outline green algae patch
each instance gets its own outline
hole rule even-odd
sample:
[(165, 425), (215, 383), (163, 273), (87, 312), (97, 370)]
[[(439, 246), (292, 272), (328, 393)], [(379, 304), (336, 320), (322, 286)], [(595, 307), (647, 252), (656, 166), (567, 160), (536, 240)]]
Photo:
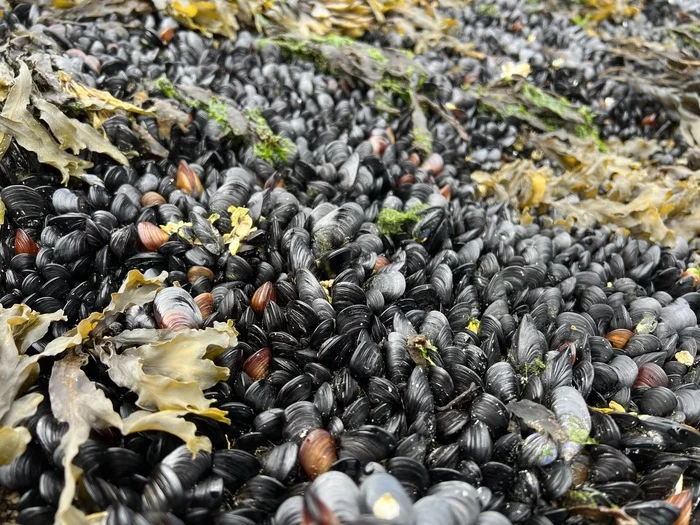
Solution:
[(336, 36), (301, 38), (291, 35), (283, 35), (275, 38), (265, 38), (258, 41), (259, 46), (275, 45), (285, 53), (311, 62), (326, 72), (335, 76), (346, 76), (359, 81), (378, 91), (389, 92), (405, 98), (416, 85), (420, 85), (427, 75), (420, 64), (415, 61), (413, 55), (404, 51), (388, 48), (384, 49), (356, 41), (348, 37)]
[(480, 4), (476, 9), (477, 14), (481, 16), (486, 16), (494, 18), (499, 16), (499, 12), (497, 8), (494, 4)]
[(590, 14), (583, 15), (579, 14), (575, 14), (571, 19), (572, 23), (584, 29), (588, 29), (591, 25), (592, 20)]
[(529, 119), (534, 118), (523, 104), (515, 103), (494, 104), (483, 100), (478, 103), (481, 111), (492, 113), (504, 119), (507, 118), (514, 118), (518, 120), (526, 121)]
[(521, 87), (521, 93), (535, 107), (548, 110), (562, 118), (568, 118), (569, 112), (577, 110), (572, 109), (571, 103), (566, 98), (552, 95), (543, 91), (531, 84), (527, 83), (523, 83)]
[(396, 95), (405, 100), (409, 100), (410, 97), (411, 89), (408, 83), (397, 78), (387, 75), (374, 85), (373, 87), (376, 92), (392, 95)]
[(608, 150), (606, 143), (601, 139), (597, 128), (593, 126), (578, 126), (573, 130), (576, 136), (583, 139), (588, 138), (592, 139), (595, 143), (599, 151), (603, 152), (607, 152)]
[(338, 35), (333, 34), (323, 37), (313, 37), (312, 40), (334, 46), (334, 47), (341, 48), (344, 46), (353, 45), (356, 41), (349, 37)]
[(156, 87), (160, 90), (162, 94), (168, 98), (178, 98), (178, 94), (174, 86), (170, 80), (164, 77), (159, 77), (156, 81)]
[(391, 236), (407, 230), (420, 219), (419, 214), (427, 205), (417, 205), (405, 212), (387, 208), (381, 210), (377, 218), (377, 226), (381, 234)]
[(208, 115), (211, 119), (217, 121), (222, 127), (227, 125), (226, 119), (227, 115), (227, 105), (220, 100), (212, 97), (209, 102), (206, 106), (206, 110)]
[(596, 491), (587, 491), (571, 489), (565, 494), (564, 498), (569, 505), (598, 507), (597, 497), (602, 495)]
[(376, 62), (381, 65), (385, 64), (389, 61), (386, 57), (379, 49), (371, 47), (367, 49), (367, 56)]
[(250, 109), (247, 114), (249, 122), (255, 134), (258, 138), (253, 147), (255, 155), (269, 163), (273, 164), (277, 162), (286, 163), (293, 151), (293, 146), (290, 141), (274, 133), (260, 111), (256, 109)]
[(356, 41), (351, 38), (337, 35), (329, 35), (324, 37), (312, 37), (304, 39), (300, 39), (289, 37), (263, 38), (258, 40), (258, 46), (273, 45), (278, 47), (286, 54), (310, 61), (322, 69), (332, 73), (332, 66), (324, 56), (321, 50), (325, 46), (338, 50), (355, 45)]
[(532, 374), (539, 375), (546, 369), (546, 364), (541, 358), (537, 358), (531, 363), (524, 367), (523, 371), (523, 375), (528, 376)]
[(567, 434), (569, 440), (580, 445), (597, 445), (598, 441), (591, 437), (590, 436), (589, 431), (584, 428), (575, 428), (570, 430)]

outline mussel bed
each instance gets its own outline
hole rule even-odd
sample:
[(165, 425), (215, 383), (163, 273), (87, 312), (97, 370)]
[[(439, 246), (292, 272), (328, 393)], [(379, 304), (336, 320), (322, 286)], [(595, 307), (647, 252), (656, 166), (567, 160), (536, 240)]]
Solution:
[[(380, 523), (454, 525), (632, 523), (662, 525), (695, 523), (700, 494), (700, 262), (698, 232), (698, 151), (688, 124), (695, 118), (653, 90), (609, 73), (615, 67), (643, 75), (682, 66), (687, 78), (697, 79), (698, 55), (689, 26), (700, 18), (700, 9), (691, 2), (652, 2), (629, 18), (575, 19), (527, 0), (501, 0), (435, 8), (456, 23), (456, 39), (474, 48), (438, 46), (400, 55), (425, 71), (404, 86), (368, 82), (365, 71), (340, 71), (332, 59), (291, 52), (289, 42), (264, 40), (250, 27), (229, 39), (186, 28), (162, 11), (124, 7), (90, 16), (31, 3), (13, 2), (0, 20), (5, 49), (0, 147), (0, 493), (2, 523), (287, 525)], [(109, 146), (75, 123), (78, 136), (50, 154), (11, 126), (35, 121), (34, 134), (60, 137), (51, 104), (66, 104), (52, 83), (55, 74), (79, 101), (64, 113), (97, 127)], [(625, 170), (587, 187), (585, 178), (594, 165), (616, 169), (627, 154), (626, 170), (648, 169), (688, 195), (664, 194), (667, 205), (651, 205), (625, 184)], [(356, 43), (368, 62), (388, 60), (376, 49), (418, 50), (418, 37), (373, 28)], [(631, 206), (635, 228), (612, 213), (581, 224), (588, 197)], [(549, 202), (544, 195), (564, 175), (579, 194)], [(330, 40), (312, 39), (321, 55)], [(533, 103), (513, 107), (503, 96)], [(573, 147), (568, 158), (553, 141)]]

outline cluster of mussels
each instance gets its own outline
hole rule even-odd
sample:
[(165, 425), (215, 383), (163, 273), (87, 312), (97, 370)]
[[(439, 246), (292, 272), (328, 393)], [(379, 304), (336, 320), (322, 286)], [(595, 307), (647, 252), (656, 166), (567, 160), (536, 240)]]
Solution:
[[(259, 51), (249, 33), (216, 45), (149, 14), (123, 26), (115, 14), (102, 26), (90, 24), (42, 25), (36, 6), (20, 5), (0, 22), (4, 36), (23, 25), (54, 40), (62, 51), (60, 65), (91, 85), (128, 98), (143, 79), (165, 75), (174, 82), (206, 86), (244, 108), (258, 108), (273, 130), (292, 144), (287, 164), (275, 166), (255, 156), (251, 146), (224, 137), (211, 116), (197, 109), (187, 130), (172, 127), (168, 158), (137, 157), (126, 167), (100, 161), (89, 177), (59, 188), (56, 178), (12, 142), (0, 165), (1, 199), (6, 209), (0, 244), (0, 303), (5, 309), (22, 302), (42, 314), (63, 309), (67, 320), (52, 323), (47, 339), (59, 337), (89, 315), (106, 307), (130, 269), (167, 274), (167, 285), (149, 305), (131, 307), (108, 326), (112, 334), (139, 329), (191, 330), (232, 319), (240, 340), (216, 359), (231, 375), (205, 393), (230, 417), (230, 425), (190, 416), (214, 447), (193, 457), (178, 438), (158, 431), (122, 436), (116, 431), (93, 432), (74, 461), (82, 470), (74, 505), (88, 513), (106, 512), (106, 524), (278, 524), (385, 523), (451, 525), (630, 523), (668, 525), (687, 522), (700, 499), (700, 376), (698, 371), (700, 280), (690, 238), (669, 249), (604, 228), (570, 231), (545, 218), (526, 226), (506, 204), (479, 201), (464, 155), (474, 149), (493, 168), (516, 139), (518, 124), (476, 112), (476, 104), (448, 79), (448, 71), (459, 64), (469, 72), (479, 61), (435, 53), (425, 59), (438, 90), (462, 105), (472, 142), (463, 141), (449, 124), (430, 118), (435, 153), (421, 155), (413, 149), (409, 121), (401, 116), (388, 122), (366, 101), (367, 91), (315, 71), (313, 64), (285, 59), (274, 47)], [(53, 523), (63, 484), (61, 438), (66, 430), (45, 401), (25, 424), (33, 436), (25, 454), (0, 470), (0, 487), (21, 493), (16, 521), (23, 524)], [(89, 363), (89, 373), (123, 416), (135, 411), (134, 394), (116, 386), (98, 363)], [(105, 134), (125, 151), (144, 151), (127, 117), (114, 116), (104, 122)], [(481, 20), (468, 38), (492, 40), (491, 24), (467, 7), (459, 20)], [(548, 59), (518, 36), (516, 53), (536, 62)], [(558, 34), (552, 19), (540, 13), (527, 24), (545, 24), (546, 43)], [(570, 92), (582, 78), (575, 76), (541, 81)], [(628, 110), (619, 119), (611, 111), (609, 135), (631, 126)], [(159, 125), (152, 116), (138, 117), (149, 131)], [(33, 389), (47, 390), (44, 372)]]

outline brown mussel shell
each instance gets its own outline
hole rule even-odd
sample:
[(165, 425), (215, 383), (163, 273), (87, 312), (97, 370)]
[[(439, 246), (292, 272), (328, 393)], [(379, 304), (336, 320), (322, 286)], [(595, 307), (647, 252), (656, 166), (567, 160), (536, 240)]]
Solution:
[(204, 190), (199, 177), (195, 171), (183, 160), (181, 160), (178, 166), (176, 178), (176, 184), (177, 188), (188, 194), (196, 197), (202, 194)]
[(303, 441), (299, 450), (299, 458), (300, 464), (310, 479), (314, 479), (321, 474), (327, 472), (337, 459), (335, 440), (330, 433), (323, 429), (317, 429), (310, 432)]
[(680, 509), (680, 514), (674, 523), (674, 525), (689, 525), (691, 519), (693, 506), (693, 498), (691, 490), (684, 490), (667, 498), (666, 501), (674, 505)]
[(142, 222), (138, 224), (138, 233), (140, 242), (145, 249), (149, 251), (157, 251), (169, 238), (168, 234), (155, 224), (148, 222)]
[(609, 332), (604, 336), (612, 345), (615, 348), (621, 349), (624, 348), (629, 340), (634, 334), (631, 330), (625, 329), (616, 329)]
[(187, 279), (190, 284), (194, 284), (199, 278), (204, 277), (212, 281), (214, 280), (214, 273), (209, 268), (202, 266), (193, 266), (188, 269), (187, 274)]
[(273, 284), (268, 281), (258, 288), (253, 295), (250, 303), (251, 307), (258, 315), (262, 315), (267, 305), (271, 302), (276, 302), (276, 293)]
[(210, 293), (206, 292), (198, 295), (193, 299), (195, 303), (199, 309), (203, 319), (206, 319), (213, 312), (214, 302), (214, 296)]
[(30, 255), (35, 256), (39, 253), (40, 248), (36, 243), (29, 235), (29, 234), (22, 229), (18, 228), (15, 233), (15, 254), (26, 254)]
[(267, 376), (272, 356), (271, 352), (269, 348), (262, 348), (247, 358), (243, 364), (243, 370), (249, 377), (255, 381), (262, 379)]
[(150, 191), (143, 194), (140, 202), (143, 207), (155, 206), (163, 204), (167, 202), (165, 198), (160, 194), (156, 192)]

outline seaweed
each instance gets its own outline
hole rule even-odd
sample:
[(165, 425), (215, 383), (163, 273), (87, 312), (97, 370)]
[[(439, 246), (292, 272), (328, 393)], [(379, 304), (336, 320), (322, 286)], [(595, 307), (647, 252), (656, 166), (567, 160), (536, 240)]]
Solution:
[(247, 115), (254, 133), (258, 139), (253, 146), (255, 155), (271, 164), (287, 162), (293, 151), (293, 144), (288, 140), (275, 134), (259, 110), (255, 109), (249, 109)]
[(533, 210), (539, 215), (550, 212), (555, 223), (571, 227), (588, 227), (605, 224), (668, 246), (674, 246), (677, 236), (692, 238), (700, 234), (700, 181), (695, 177), (689, 177), (682, 169), (657, 167), (650, 161), (652, 154), (659, 149), (658, 144), (640, 139), (623, 144), (615, 142), (608, 143), (606, 151), (601, 151), (594, 138), (580, 138), (563, 130), (534, 137), (530, 142), (561, 171), (548, 166), (538, 166), (531, 160), (521, 160), (509, 163), (494, 173), (475, 172), (472, 176), (482, 194), (501, 200), (509, 200), (514, 207), (522, 212), (521, 220), (526, 223), (531, 220)]
[(381, 234), (386, 235), (394, 235), (407, 230), (420, 219), (419, 214), (427, 205), (423, 204), (419, 204), (404, 212), (388, 208), (381, 210), (377, 218), (377, 226)]

